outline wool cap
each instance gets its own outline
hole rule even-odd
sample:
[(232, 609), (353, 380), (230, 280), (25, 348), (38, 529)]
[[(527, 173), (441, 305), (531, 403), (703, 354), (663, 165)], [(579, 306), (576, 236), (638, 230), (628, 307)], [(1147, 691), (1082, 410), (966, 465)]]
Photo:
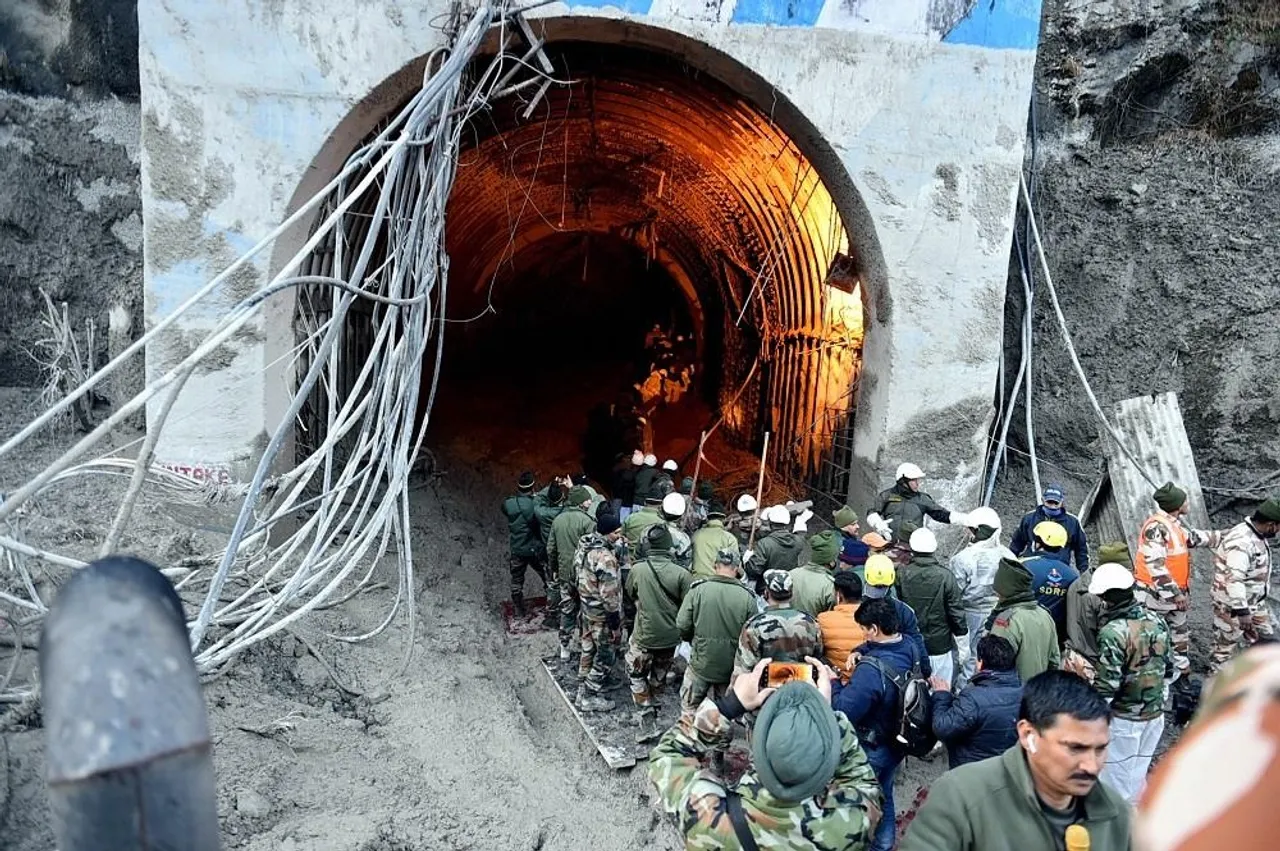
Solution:
[(786, 802), (799, 802), (820, 794), (833, 778), (842, 753), (842, 739), (839, 725), (829, 703), (811, 682), (791, 681), (781, 686), (761, 707), (754, 726), (752, 740), (752, 764), (761, 782), (774, 797)]
[(1160, 509), (1167, 512), (1171, 512), (1180, 508), (1186, 503), (1187, 493), (1170, 481), (1163, 485), (1154, 492), (1153, 497)]
[(597, 533), (604, 535), (608, 535), (620, 528), (621, 522), (619, 515), (611, 510), (605, 509), (597, 515)]
[(568, 497), (569, 504), (573, 506), (579, 506), (583, 503), (591, 500), (591, 493), (587, 488), (580, 485), (576, 485), (569, 490)]
[(1098, 560), (1100, 564), (1107, 563), (1114, 563), (1123, 565), (1132, 570), (1133, 565), (1128, 547), (1124, 542), (1113, 542), (1100, 545), (1098, 551)]
[(811, 550), (811, 558), (814, 563), (825, 566), (833, 564), (836, 560), (841, 548), (841, 540), (839, 534), (833, 530), (825, 530), (810, 537), (808, 542)]
[(673, 541), (670, 530), (661, 522), (650, 527), (645, 533), (645, 541), (650, 551), (669, 551), (673, 545)]
[(1273, 497), (1264, 502), (1256, 509), (1256, 513), (1264, 520), (1272, 522), (1280, 522), (1280, 499)]
[(834, 512), (834, 523), (837, 528), (842, 528), (856, 523), (860, 520), (858, 515), (849, 505), (845, 505)]
[(520, 490), (528, 490), (532, 489), (535, 483), (535, 479), (534, 474), (530, 471), (525, 471), (520, 474), (517, 484)]

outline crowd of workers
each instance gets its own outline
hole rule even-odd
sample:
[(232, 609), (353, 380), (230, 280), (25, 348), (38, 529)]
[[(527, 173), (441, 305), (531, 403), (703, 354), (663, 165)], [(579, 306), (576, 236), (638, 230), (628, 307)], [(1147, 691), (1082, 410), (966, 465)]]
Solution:
[[(598, 713), (616, 708), (604, 693), (614, 684), (616, 653), (621, 648), (640, 741), (657, 740), (649, 770), (667, 811), (677, 815), (689, 848), (813, 847), (888, 851), (897, 845), (894, 780), (902, 759), (945, 749), (950, 769), (934, 785), (898, 847), (905, 850), (1076, 848), (1082, 831), (1096, 849), (1131, 848), (1131, 808), (1142, 792), (1171, 704), (1191, 705), (1199, 694), (1189, 660), (1190, 547), (1209, 548), (1214, 559), (1211, 673), (1229, 661), (1240, 647), (1271, 638), (1269, 540), (1280, 531), (1280, 500), (1268, 500), (1230, 530), (1202, 531), (1186, 526), (1187, 494), (1170, 482), (1153, 493), (1154, 510), (1136, 533), (1136, 557), (1122, 541), (1098, 546), (1095, 564), (1079, 521), (1066, 511), (1064, 488), (1051, 485), (1004, 546), (1000, 516), (986, 506), (967, 513), (944, 509), (922, 490), (924, 472), (906, 463), (863, 520), (849, 505), (834, 512), (830, 529), (807, 534), (808, 504), (761, 506), (747, 493), (728, 511), (709, 482), (680, 478), (678, 464), (638, 452), (619, 470), (608, 499), (578, 475), (537, 488), (529, 472), (502, 506), (510, 528), (512, 599), (520, 613), (526, 570), (538, 572), (547, 587), (563, 664), (577, 656), (579, 710)], [(680, 721), (666, 732), (657, 727), (657, 697), (675, 678), (676, 658), (686, 660), (679, 689)], [(735, 784), (725, 779), (725, 758), (736, 723), (747, 728), (752, 764)], [(944, 565), (928, 519), (966, 529), (967, 544)], [(808, 663), (814, 678), (766, 688), (770, 662)]]

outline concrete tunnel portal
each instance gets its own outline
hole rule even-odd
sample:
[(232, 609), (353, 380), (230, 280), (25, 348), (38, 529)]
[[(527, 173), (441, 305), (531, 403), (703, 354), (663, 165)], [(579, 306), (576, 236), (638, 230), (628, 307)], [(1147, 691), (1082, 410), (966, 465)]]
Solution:
[(576, 18), (545, 21), (549, 56), (565, 85), (552, 86), (526, 119), (527, 100), (507, 97), (468, 125), (447, 216), (446, 245), (450, 262), (444, 353), (429, 442), (467, 440), (485, 444), (486, 457), (549, 474), (580, 466), (602, 481), (618, 452), (628, 454), (644, 433), (620, 413), (632, 405), (654, 361), (645, 336), (661, 325), (693, 367), (689, 390), (672, 404), (646, 404), (653, 450), (661, 456), (688, 457), (702, 428), (723, 416), (723, 437), (740, 449), (756, 451), (765, 432), (772, 432), (771, 468), (785, 478), (837, 494), (847, 490), (858, 381), (863, 368), (864, 286), (879, 264), (874, 232), (838, 158), (811, 135), (789, 135), (804, 121), (747, 69), (684, 37), (624, 22)]

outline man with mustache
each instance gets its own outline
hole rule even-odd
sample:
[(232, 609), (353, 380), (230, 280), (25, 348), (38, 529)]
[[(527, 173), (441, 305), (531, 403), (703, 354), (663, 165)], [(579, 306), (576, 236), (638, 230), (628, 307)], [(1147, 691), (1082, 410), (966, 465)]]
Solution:
[(1093, 849), (1130, 849), (1131, 812), (1121, 796), (1098, 781), (1107, 758), (1110, 712), (1106, 703), (1082, 677), (1066, 671), (1051, 670), (1033, 677), (1025, 686), (1017, 724), (1018, 743), (1001, 755), (953, 769), (936, 781), (901, 844), (900, 851), (1026, 851), (1030, 849), (1065, 851), (1067, 832), (1087, 831)]

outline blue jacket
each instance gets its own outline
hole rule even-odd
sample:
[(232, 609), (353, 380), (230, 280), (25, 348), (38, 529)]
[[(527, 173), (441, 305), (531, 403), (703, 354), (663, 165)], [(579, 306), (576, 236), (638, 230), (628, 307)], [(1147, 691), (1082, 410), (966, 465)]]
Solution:
[(923, 636), (920, 630), (917, 617), (913, 609), (906, 603), (894, 597), (890, 598), (895, 605), (899, 619), (899, 632), (904, 639), (915, 645), (921, 660), (922, 671), (926, 677), (932, 676), (932, 670)]
[(1082, 574), (1089, 567), (1089, 559), (1087, 541), (1084, 531), (1077, 517), (1064, 511), (1061, 516), (1055, 517), (1046, 514), (1043, 504), (1023, 517), (1010, 542), (1010, 550), (1018, 557), (1027, 556), (1035, 543), (1031, 532), (1037, 524), (1043, 521), (1053, 521), (1063, 526), (1068, 535), (1067, 545), (1057, 552), (1047, 555), (1069, 565), (1074, 553), (1076, 570)]
[[(832, 681), (833, 693), (832, 699), (834, 710), (844, 713), (857, 732), (866, 748), (886, 747), (897, 735), (900, 722), (899, 710), (901, 698), (894, 683), (878, 669), (860, 661), (855, 667), (847, 685), (842, 686), (838, 680)], [(891, 671), (906, 673), (915, 665), (927, 664), (927, 658), (904, 634), (900, 641), (890, 643), (866, 642), (858, 651), (865, 657), (875, 656)]]
[(1032, 589), (1040, 606), (1046, 609), (1053, 616), (1057, 630), (1060, 646), (1066, 639), (1066, 600), (1069, 587), (1079, 576), (1078, 572), (1072, 567), (1058, 560), (1050, 553), (1038, 553), (1021, 561), (1032, 576)]
[(999, 755), (1017, 742), (1016, 727), (1023, 687), (1016, 670), (1006, 671), (984, 671), (977, 673), (958, 695), (943, 691), (933, 692), (933, 733), (947, 746), (950, 769)]
[[(853, 568), (862, 568), (865, 564), (871, 548), (858, 537), (845, 535), (842, 531), (841, 535), (842, 541), (841, 550), (838, 557), (840, 564)], [(858, 570), (859, 579), (863, 579), (864, 575), (862, 570)]]

